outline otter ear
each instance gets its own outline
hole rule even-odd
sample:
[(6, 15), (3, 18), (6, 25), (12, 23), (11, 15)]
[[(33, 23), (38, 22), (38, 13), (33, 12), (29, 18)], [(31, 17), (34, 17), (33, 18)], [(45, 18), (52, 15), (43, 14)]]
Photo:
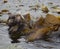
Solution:
[(26, 13), (28, 14), (23, 15), (25, 20), (28, 22), (31, 20), (30, 13)]

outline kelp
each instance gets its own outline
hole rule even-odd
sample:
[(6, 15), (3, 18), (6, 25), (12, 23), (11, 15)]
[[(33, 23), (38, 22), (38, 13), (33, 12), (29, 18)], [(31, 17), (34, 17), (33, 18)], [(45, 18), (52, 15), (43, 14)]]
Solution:
[(43, 3), (41, 8), (43, 12), (48, 13), (49, 11), (50, 10), (46, 7), (48, 6), (45, 6)]
[(34, 32), (27, 37), (27, 41), (33, 41), (41, 38), (45, 36), (44, 35), (48, 34), (46, 33), (50, 31), (50, 28), (46, 27), (43, 28), (35, 30), (35, 32)]
[(0, 12), (0, 16), (2, 16), (2, 12)]
[(1, 13), (8, 12), (10, 11), (6, 9), (4, 9), (0, 11), (3, 12)]
[[(60, 25), (60, 20), (58, 18), (51, 14), (47, 14), (45, 18), (42, 18), (42, 17), (38, 20), (36, 25), (38, 26), (36, 31), (36, 29), (34, 29), (35, 31), (32, 31), (33, 33), (31, 33), (27, 38), (28, 41), (34, 41), (34, 40), (40, 39), (42, 37), (42, 38), (46, 39), (45, 37), (46, 37), (47, 34), (51, 35), (51, 34), (53, 31), (58, 31), (59, 28), (59, 25)], [(41, 26), (40, 28), (39, 26)], [(36, 27), (36, 26), (35, 26)], [(50, 33), (50, 34), (49, 33)], [(34, 37), (33, 37), (34, 36)], [(48, 38), (47, 39), (48, 39)]]
[(45, 20), (45, 22), (53, 25), (60, 25), (60, 20), (55, 16), (51, 14), (47, 14)]
[(4, 0), (4, 2), (2, 3), (7, 3), (8, 1), (9, 0)]

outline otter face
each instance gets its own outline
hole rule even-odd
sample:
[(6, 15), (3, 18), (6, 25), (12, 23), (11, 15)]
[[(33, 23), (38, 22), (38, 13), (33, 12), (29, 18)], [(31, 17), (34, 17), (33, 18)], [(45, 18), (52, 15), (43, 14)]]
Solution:
[(9, 36), (13, 41), (19, 39), (21, 35), (22, 36), (28, 34), (28, 33), (30, 30), (29, 25), (25, 22), (26, 21), (22, 19), (21, 16), (22, 15), (13, 15), (15, 16), (10, 16), (8, 20), (9, 32)]

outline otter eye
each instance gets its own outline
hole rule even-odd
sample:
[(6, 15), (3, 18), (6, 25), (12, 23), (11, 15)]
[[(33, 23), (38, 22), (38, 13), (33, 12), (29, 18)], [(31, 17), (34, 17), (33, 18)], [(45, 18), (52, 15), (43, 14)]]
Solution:
[(15, 19), (15, 16), (13, 16), (12, 19)]

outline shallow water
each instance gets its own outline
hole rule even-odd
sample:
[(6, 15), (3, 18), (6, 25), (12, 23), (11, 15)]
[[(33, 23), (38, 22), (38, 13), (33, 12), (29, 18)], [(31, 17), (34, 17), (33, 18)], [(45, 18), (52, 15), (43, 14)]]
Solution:
[[(59, 38), (57, 38), (57, 35), (60, 34), (59, 32), (60, 32), (60, 30), (56, 32), (53, 33), (53, 35), (50, 35), (54, 37), (52, 39), (54, 40), (54, 42), (47, 42), (48, 41), (38, 40), (38, 41), (35, 41), (31, 43), (29, 42), (29, 43), (26, 43), (24, 38), (19, 39), (21, 42), (20, 43), (11, 44), (11, 39), (9, 38), (9, 35), (8, 35), (8, 30), (7, 30), (8, 29), (8, 26), (4, 26), (4, 25), (0, 24), (0, 49), (60, 49), (60, 39)], [(8, 2), (6, 3), (4, 5), (3, 0), (0, 0), (0, 12), (2, 9), (8, 9), (11, 13), (13, 13), (13, 14), (21, 13), (22, 15), (25, 14), (26, 12), (29, 12), (31, 15), (32, 18), (35, 21), (37, 17), (40, 17), (42, 14), (44, 18), (46, 14), (42, 12), (41, 10), (40, 10), (41, 8), (38, 8), (38, 10), (35, 11), (35, 10), (31, 10), (31, 8), (29, 6), (31, 6), (32, 5), (33, 6), (33, 5), (36, 5), (39, 4), (41, 6), (42, 3), (44, 3), (46, 6), (48, 6), (49, 9), (50, 11), (49, 13), (53, 14), (58, 16), (60, 16), (59, 14), (51, 12), (52, 10), (51, 8), (52, 6), (59, 5), (60, 6), (60, 0), (8, 0)], [(2, 17), (0, 17), (1, 19), (3, 19), (3, 20), (7, 20), (9, 16), (5, 13), (2, 15)], [(54, 4), (53, 5), (48, 5), (48, 2), (53, 2)], [(24, 5), (24, 6), (19, 6), (19, 5)], [(57, 33), (58, 33), (58, 34)]]

